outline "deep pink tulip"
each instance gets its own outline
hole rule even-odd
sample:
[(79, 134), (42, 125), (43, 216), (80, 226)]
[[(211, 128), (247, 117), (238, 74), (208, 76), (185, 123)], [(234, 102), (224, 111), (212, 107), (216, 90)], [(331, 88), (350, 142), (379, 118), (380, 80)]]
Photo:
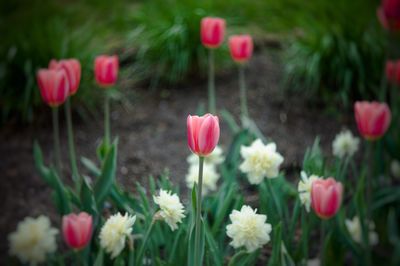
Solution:
[(313, 181), (311, 191), (311, 205), (317, 216), (323, 219), (328, 219), (332, 217), (336, 214), (339, 209), (341, 205), (343, 191), (343, 187), (341, 183), (330, 177), (331, 178), (325, 179), (320, 179)]
[(393, 31), (396, 31), (400, 30), (400, 0), (382, 0), (381, 5), (377, 10), (377, 15), (379, 20), (381, 24), (385, 29)]
[(386, 103), (372, 102), (363, 101), (361, 102), (355, 102), (354, 107), (355, 117), (359, 132), (365, 139), (370, 140), (375, 140), (383, 136), (386, 132), (389, 127), (391, 120), (391, 111)]
[(118, 75), (119, 65), (118, 57), (116, 55), (112, 56), (100, 55), (95, 60), (94, 70), (95, 72), (95, 77), (98, 84), (102, 87), (108, 87), (113, 85), (116, 83)]
[(386, 63), (386, 77), (389, 83), (400, 86), (400, 60), (394, 61), (388, 60)]
[(92, 233), (92, 225), (93, 221), (91, 216), (85, 212), (82, 212), (77, 215), (73, 213), (63, 216), (62, 221), (62, 228), (64, 239), (68, 246), (74, 249), (81, 249), (85, 247), (90, 241)]
[(224, 39), (225, 27), (225, 20), (220, 18), (208, 17), (206, 17), (201, 20), (201, 41), (204, 46), (208, 48), (218, 48), (222, 43)]
[(56, 69), (63, 68), (66, 72), (70, 87), (69, 96), (74, 95), (77, 91), (78, 90), (81, 78), (81, 66), (80, 62), (76, 59), (65, 59), (58, 61), (54, 60), (51, 60), (49, 64), (49, 69)]
[(187, 118), (187, 123), (188, 145), (192, 152), (200, 156), (207, 156), (213, 151), (217, 144), (219, 139), (220, 134), (219, 121), (218, 117), (210, 114), (207, 114), (201, 117), (197, 116), (193, 116), (189, 115)]
[(65, 102), (65, 101), (68, 96), (69, 92), (69, 84), (68, 80), (67, 75), (64, 69), (56, 69), (58, 70), (50, 69), (40, 69), (37, 73), (37, 80), (43, 101), (49, 105), (49, 106), (54, 107), (58, 106)]
[(249, 35), (234, 35), (229, 38), (229, 45), (230, 53), (232, 58), (235, 62), (242, 63), (246, 62), (251, 58), (253, 51), (253, 41), (251, 36)]

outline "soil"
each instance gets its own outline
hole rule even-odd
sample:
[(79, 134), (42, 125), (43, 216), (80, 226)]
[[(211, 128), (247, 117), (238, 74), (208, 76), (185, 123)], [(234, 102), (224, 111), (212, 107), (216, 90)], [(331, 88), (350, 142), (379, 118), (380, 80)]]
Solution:
[[(190, 154), (186, 141), (186, 115), (195, 113), (200, 103), (206, 103), (207, 92), (206, 87), (207, 82), (205, 77), (182, 84), (171, 89), (159, 88), (151, 91), (145, 87), (139, 88), (125, 89), (126, 96), (122, 104), (115, 102), (112, 107), (112, 134), (119, 137), (118, 164), (118, 178), (129, 191), (136, 181), (146, 183), (146, 177), (152, 175), (157, 176), (167, 168), (174, 183), (184, 188), (184, 179), (187, 169), (186, 157)], [(264, 135), (273, 139), (277, 144), (278, 150), (286, 158), (282, 169), (293, 176), (297, 175), (306, 147), (310, 146), (318, 134), (325, 153), (331, 153), (331, 142), (336, 134), (346, 125), (352, 127), (353, 118), (349, 113), (339, 117), (326, 114), (320, 106), (311, 105), (300, 95), (284, 92), (282, 88), (282, 66), (275, 54), (259, 52), (253, 59), (246, 73), (250, 114)], [(35, 139), (39, 141), (48, 162), (52, 155), (52, 135), (51, 120), (41, 119), (28, 126), (8, 127), (1, 129), (0, 134), (1, 143), (0, 148), (1, 159), (0, 166), (3, 182), (0, 182), (0, 202), (2, 202), (2, 214), (0, 218), (0, 259), (6, 257), (8, 241), (6, 235), (15, 230), (18, 222), (27, 216), (36, 217), (41, 214), (50, 216), (55, 227), (61, 224), (52, 204), (50, 190), (38, 175), (33, 163), (32, 144)], [(95, 151), (103, 135), (102, 115), (100, 110), (95, 119), (82, 121), (74, 115), (75, 140), (77, 144), (77, 154), (96, 160)], [(220, 109), (226, 108), (238, 119), (239, 111), (237, 73), (236, 68), (221, 71), (217, 76), (217, 102)], [(62, 122), (61, 136), (64, 167), (68, 168), (67, 138), (65, 126)], [(227, 124), (221, 123), (221, 142), (223, 148), (229, 144), (231, 136)], [(121, 80), (122, 87), (131, 88), (129, 80)], [(63, 176), (69, 176), (66, 169)], [(42, 112), (48, 112), (47, 108)]]

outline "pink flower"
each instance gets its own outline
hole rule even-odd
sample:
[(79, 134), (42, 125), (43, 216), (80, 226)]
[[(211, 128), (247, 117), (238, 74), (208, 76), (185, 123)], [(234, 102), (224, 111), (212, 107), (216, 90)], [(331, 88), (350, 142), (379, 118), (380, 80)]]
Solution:
[(363, 101), (361, 102), (356, 102), (354, 105), (355, 117), (360, 134), (367, 140), (375, 140), (383, 136), (386, 132), (389, 127), (391, 120), (391, 113), (389, 108), (386, 103), (372, 102)]
[(330, 177), (331, 178), (325, 179), (318, 179), (313, 181), (311, 189), (311, 205), (317, 216), (323, 219), (328, 219), (332, 217), (336, 214), (339, 209), (341, 204), (343, 191), (343, 187), (341, 183)]
[(377, 15), (379, 20), (381, 24), (385, 29), (393, 31), (396, 31), (400, 30), (400, 0), (382, 0), (381, 5), (377, 10)]
[(219, 121), (218, 117), (210, 114), (207, 114), (201, 117), (197, 116), (193, 116), (189, 115), (187, 118), (187, 123), (188, 145), (192, 152), (200, 156), (207, 156), (213, 151), (217, 144), (219, 139), (220, 134)]
[(58, 106), (65, 102), (65, 101), (68, 96), (69, 92), (69, 84), (66, 73), (64, 69), (50, 70), (52, 69), (40, 69), (37, 73), (37, 80), (43, 101), (49, 105), (49, 106), (54, 107)]
[(394, 84), (400, 86), (400, 60), (394, 61), (388, 60), (386, 63), (386, 67), (385, 71), (387, 80), (392, 84)]
[(229, 38), (229, 45), (230, 53), (232, 58), (235, 62), (242, 63), (247, 61), (251, 58), (253, 50), (253, 41), (250, 35), (234, 35)]
[(58, 69), (63, 68), (66, 72), (70, 87), (69, 94), (70, 96), (75, 94), (78, 90), (81, 78), (81, 66), (80, 62), (76, 59), (67, 59), (61, 60), (57, 62), (57, 61), (53, 59), (53, 60), (50, 61), (49, 65), (49, 69)]
[(92, 233), (92, 216), (91, 216), (85, 212), (82, 212), (77, 215), (73, 213), (63, 216), (62, 221), (62, 228), (64, 239), (68, 246), (74, 249), (81, 249), (85, 247), (90, 241)]
[(118, 74), (119, 64), (118, 57), (114, 55), (114, 56), (99, 55), (95, 60), (95, 64), (94, 69), (95, 73), (95, 77), (98, 84), (103, 87), (108, 87), (114, 85), (116, 82)]
[(204, 46), (208, 48), (218, 48), (222, 43), (224, 38), (225, 28), (225, 20), (220, 18), (206, 17), (201, 20), (201, 41)]

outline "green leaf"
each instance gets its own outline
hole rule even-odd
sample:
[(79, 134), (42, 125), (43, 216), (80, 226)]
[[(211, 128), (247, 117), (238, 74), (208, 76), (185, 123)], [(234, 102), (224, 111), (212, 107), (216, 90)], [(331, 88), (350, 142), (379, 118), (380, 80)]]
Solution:
[(203, 265), (204, 254), (205, 246), (205, 227), (203, 219), (201, 217), (200, 236), (200, 258), (195, 258), (195, 224), (193, 221), (191, 228), (189, 236), (189, 240), (188, 261), (188, 265), (195, 265), (195, 260), (200, 260), (200, 264), (198, 265)]
[(118, 141), (115, 140), (110, 150), (107, 154), (102, 168), (101, 174), (96, 183), (94, 187), (94, 193), (96, 202), (99, 209), (100, 209), (104, 201), (108, 195), (113, 183), (114, 183), (116, 171), (117, 153), (117, 145)]
[(81, 159), (81, 163), (88, 169), (90, 173), (97, 177), (99, 177), (101, 175), (101, 171), (93, 161), (85, 157), (82, 157)]
[(209, 226), (205, 223), (204, 228), (205, 226), (205, 236), (208, 249), (207, 250), (207, 255), (209, 254), (212, 260), (210, 261), (212, 261), (211, 265), (213, 265), (217, 266), (222, 265), (223, 262), (220, 260), (223, 258), (223, 254), (221, 253), (215, 240), (210, 230)]
[(282, 265), (281, 262), (281, 253), (282, 233), (282, 224), (281, 222), (273, 228), (273, 242), (272, 247), (273, 247), (271, 259), (269, 261), (269, 265), (273, 265), (271, 266), (278, 265)]
[(94, 216), (96, 216), (98, 212), (97, 209), (96, 203), (94, 198), (92, 189), (89, 184), (86, 178), (82, 176), (82, 181), (80, 195), (83, 210), (93, 215)]
[(71, 211), (68, 194), (68, 192), (59, 178), (54, 169), (50, 169), (50, 177), (54, 182), (54, 187), (53, 187), (55, 194), (55, 198), (58, 211), (61, 215), (64, 215), (70, 213)]
[(44, 165), (43, 157), (41, 149), (37, 141), (35, 141), (33, 147), (33, 152), (34, 160), (36, 168), (39, 172), (40, 175), (45, 182), (52, 187), (54, 187), (54, 180), (51, 179), (50, 170), (49, 168)]

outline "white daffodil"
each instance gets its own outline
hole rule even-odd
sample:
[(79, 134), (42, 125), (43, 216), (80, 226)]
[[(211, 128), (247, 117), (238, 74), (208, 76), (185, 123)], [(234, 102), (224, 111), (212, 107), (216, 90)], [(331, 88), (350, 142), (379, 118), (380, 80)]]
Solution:
[[(214, 165), (206, 163), (203, 166), (203, 180), (202, 195), (206, 195), (207, 194), (211, 191), (215, 191), (217, 187), (217, 183), (220, 177), (220, 176), (217, 172), (215, 165)], [(186, 183), (188, 188), (192, 189), (194, 184), (198, 182), (198, 176), (199, 172), (198, 167), (197, 165), (193, 165), (189, 168), (189, 172), (186, 176)]]
[(227, 225), (227, 235), (233, 240), (229, 243), (235, 248), (245, 247), (249, 253), (254, 251), (270, 241), (270, 233), (272, 229), (270, 224), (266, 223), (267, 217), (266, 215), (256, 214), (257, 210), (254, 210), (249, 206), (244, 205), (240, 211), (234, 209), (230, 216), (231, 224)]
[(347, 156), (350, 157), (354, 155), (358, 150), (360, 141), (359, 138), (353, 136), (353, 135), (350, 130), (345, 130), (336, 135), (336, 136), (332, 144), (333, 155), (334, 155), (341, 159)]
[[(204, 164), (218, 165), (222, 163), (224, 160), (223, 151), (221, 147), (220, 146), (216, 146), (212, 153), (205, 157), (204, 160)], [(196, 167), (199, 163), (199, 156), (193, 153), (187, 157), (187, 161), (192, 167), (192, 165), (196, 165)]]
[(180, 223), (185, 216), (184, 213), (184, 208), (180, 201), (179, 197), (175, 194), (173, 194), (169, 191), (167, 191), (160, 189), (159, 196), (153, 196), (154, 202), (160, 207), (160, 211), (158, 213), (167, 224), (168, 224), (172, 231), (176, 230), (178, 228), (177, 223)]
[(48, 217), (42, 215), (35, 219), (30, 217), (26, 218), (17, 225), (17, 230), (9, 235), (10, 249), (9, 251), (10, 255), (15, 255), (21, 262), (30, 264), (31, 265), (36, 265), (46, 261), (46, 255), (55, 252), (57, 247), (56, 242), (56, 234), (59, 233), (57, 229), (51, 227), (50, 221)]
[(114, 258), (118, 256), (124, 248), (126, 243), (126, 238), (130, 237), (132, 232), (132, 228), (136, 220), (136, 216), (132, 216), (127, 213), (123, 216), (119, 213), (111, 216), (105, 223), (101, 229), (100, 234), (100, 243), (101, 247), (105, 249), (105, 251), (111, 255), (111, 258)]
[(298, 184), (298, 191), (300, 200), (302, 205), (305, 206), (307, 212), (311, 211), (310, 210), (311, 202), (311, 192), (312, 182), (321, 178), (315, 175), (312, 175), (308, 177), (306, 173), (303, 170), (300, 175), (301, 175), (301, 179)]
[[(348, 219), (344, 220), (348, 231), (354, 241), (360, 244), (362, 243), (362, 230), (360, 221), (358, 216), (354, 216), (352, 220)], [(375, 225), (372, 221), (368, 223), (369, 235), (369, 241), (371, 246), (376, 245), (379, 241), (377, 233), (373, 230), (375, 230)]]
[(284, 159), (276, 150), (276, 143), (271, 143), (264, 145), (260, 139), (256, 139), (249, 147), (242, 146), (240, 151), (241, 155), (244, 160), (240, 167), (239, 167), (242, 172), (247, 174), (248, 179), (251, 184), (260, 184), (264, 178), (274, 178), (278, 176), (279, 172), (279, 168), (282, 163)]

